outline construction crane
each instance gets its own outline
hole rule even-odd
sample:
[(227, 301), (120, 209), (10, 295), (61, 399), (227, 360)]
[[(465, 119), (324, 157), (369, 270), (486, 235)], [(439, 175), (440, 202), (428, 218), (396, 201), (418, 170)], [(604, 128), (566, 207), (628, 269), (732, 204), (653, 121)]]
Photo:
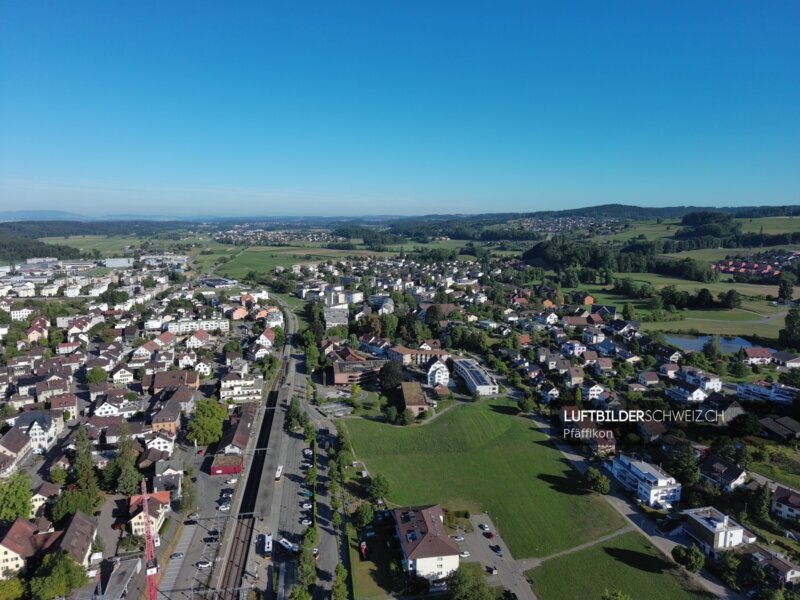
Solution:
[(157, 589), (159, 568), (157, 562), (155, 554), (155, 545), (151, 527), (151, 523), (149, 511), (149, 496), (147, 490), (146, 480), (143, 479), (141, 483), (141, 497), (144, 520), (145, 542), (145, 549), (144, 556), (146, 569), (147, 585), (147, 600), (157, 600), (158, 593)]

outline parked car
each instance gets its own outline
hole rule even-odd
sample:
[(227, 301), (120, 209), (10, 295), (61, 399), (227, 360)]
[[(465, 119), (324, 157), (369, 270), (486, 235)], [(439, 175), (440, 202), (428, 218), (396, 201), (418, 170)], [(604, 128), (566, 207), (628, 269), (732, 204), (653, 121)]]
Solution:
[(470, 552), (465, 550), (466, 551), (462, 551), (459, 556), (462, 558), (466, 558), (470, 557)]
[(490, 531), (490, 527), (486, 524), (484, 523), (479, 524), (479, 526), (480, 529), (485, 532), (489, 532)]
[(177, 552), (170, 555), (170, 559), (181, 559), (184, 557), (184, 553), (182, 552)]
[(451, 536), (454, 541), (459, 542), (463, 542), (465, 538), (463, 536), (459, 535), (454, 535), (456, 536)]
[(497, 556), (502, 558), (504, 554), (502, 548), (498, 545), (497, 545), (492, 548), (492, 549), (495, 553)]
[(498, 573), (498, 569), (494, 566), (487, 566), (486, 568), (488, 573), (492, 575), (496, 575)]
[(197, 568), (202, 569), (204, 569), (211, 568), (212, 564), (210, 561), (206, 560), (202, 560), (197, 563), (196, 564)]
[(483, 535), (488, 539), (490, 540), (494, 538), (494, 534), (493, 533), (489, 531), (485, 531)]
[(229, 485), (233, 485), (237, 483), (238, 481), (238, 479), (236, 478), (227, 479), (225, 483)]
[(305, 526), (310, 526), (312, 523), (311, 519), (305, 518), (301, 520), (301, 524)]
[(231, 509), (231, 505), (229, 504), (223, 504), (218, 507), (218, 509), (219, 511), (224, 512), (229, 512)]
[(200, 516), (198, 513), (194, 512), (190, 514), (189, 513), (188, 518), (191, 520), (196, 520), (200, 518)]
[(307, 510), (312, 508), (312, 504), (307, 502), (304, 502), (302, 505), (302, 509), (303, 509)]

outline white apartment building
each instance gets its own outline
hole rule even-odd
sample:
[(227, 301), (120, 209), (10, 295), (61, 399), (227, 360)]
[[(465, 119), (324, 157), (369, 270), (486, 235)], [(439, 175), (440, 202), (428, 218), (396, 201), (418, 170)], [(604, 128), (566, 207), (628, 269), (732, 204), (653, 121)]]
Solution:
[(690, 509), (683, 512), (688, 518), (683, 530), (696, 541), (705, 554), (716, 557), (722, 551), (733, 549), (743, 544), (755, 542), (755, 536), (725, 514), (713, 507), (705, 507)]
[(188, 334), (199, 330), (203, 330), (211, 332), (216, 331), (220, 331), (225, 332), (229, 331), (229, 321), (226, 319), (200, 319), (196, 320), (186, 319), (182, 319), (166, 323), (166, 331), (175, 334)]
[(651, 506), (660, 506), (666, 508), (670, 508), (672, 504), (680, 500), (681, 492), (681, 485), (670, 475), (658, 467), (643, 461), (633, 459), (625, 455), (619, 455), (612, 461), (612, 474), (625, 487), (636, 492), (637, 498)]
[(480, 396), (493, 395), (499, 393), (499, 386), (494, 377), (490, 374), (473, 359), (457, 359), (453, 361), (454, 365), (454, 370), (465, 382), (471, 394), (477, 392)]

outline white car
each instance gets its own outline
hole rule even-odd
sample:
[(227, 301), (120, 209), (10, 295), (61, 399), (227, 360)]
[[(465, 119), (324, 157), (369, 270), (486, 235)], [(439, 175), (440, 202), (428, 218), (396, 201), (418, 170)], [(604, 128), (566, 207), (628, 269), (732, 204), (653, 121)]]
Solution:
[(470, 557), (470, 552), (468, 551), (462, 551), (459, 556), (462, 558), (466, 558)]
[(486, 532), (490, 531), (490, 527), (486, 524), (485, 523), (481, 523), (480, 525), (479, 523), (479, 527), (482, 531)]
[(302, 509), (303, 509), (307, 510), (312, 508), (312, 504), (307, 502), (302, 504)]
[(465, 538), (464, 537), (459, 535), (454, 535), (456, 536), (452, 536), (452, 539), (457, 542), (463, 542)]
[(231, 478), (226, 481), (226, 484), (231, 485), (233, 485), (237, 483), (239, 479), (235, 478)]
[(197, 568), (202, 569), (204, 569), (211, 568), (212, 564), (209, 560), (203, 560), (196, 563)]
[(229, 504), (223, 504), (218, 507), (219, 512), (220, 511), (223, 512), (227, 512), (231, 510), (231, 505)]
[(301, 521), (302, 526), (303, 525), (306, 526), (310, 526), (312, 523), (313, 522), (309, 519), (306, 518)]

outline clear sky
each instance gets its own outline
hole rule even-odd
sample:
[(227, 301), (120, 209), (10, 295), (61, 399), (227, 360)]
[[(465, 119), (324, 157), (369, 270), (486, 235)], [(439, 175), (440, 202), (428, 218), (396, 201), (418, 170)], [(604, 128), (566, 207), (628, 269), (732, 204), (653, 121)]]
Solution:
[(61, 209), (87, 214), (142, 213), (173, 215), (302, 215), (407, 214), (546, 210), (613, 202), (658, 206), (682, 204), (723, 205), (800, 203), (800, 1), (537, 2), (353, 1), (334, 2), (78, 1), (27, 2), (0, 0), (0, 210)]

